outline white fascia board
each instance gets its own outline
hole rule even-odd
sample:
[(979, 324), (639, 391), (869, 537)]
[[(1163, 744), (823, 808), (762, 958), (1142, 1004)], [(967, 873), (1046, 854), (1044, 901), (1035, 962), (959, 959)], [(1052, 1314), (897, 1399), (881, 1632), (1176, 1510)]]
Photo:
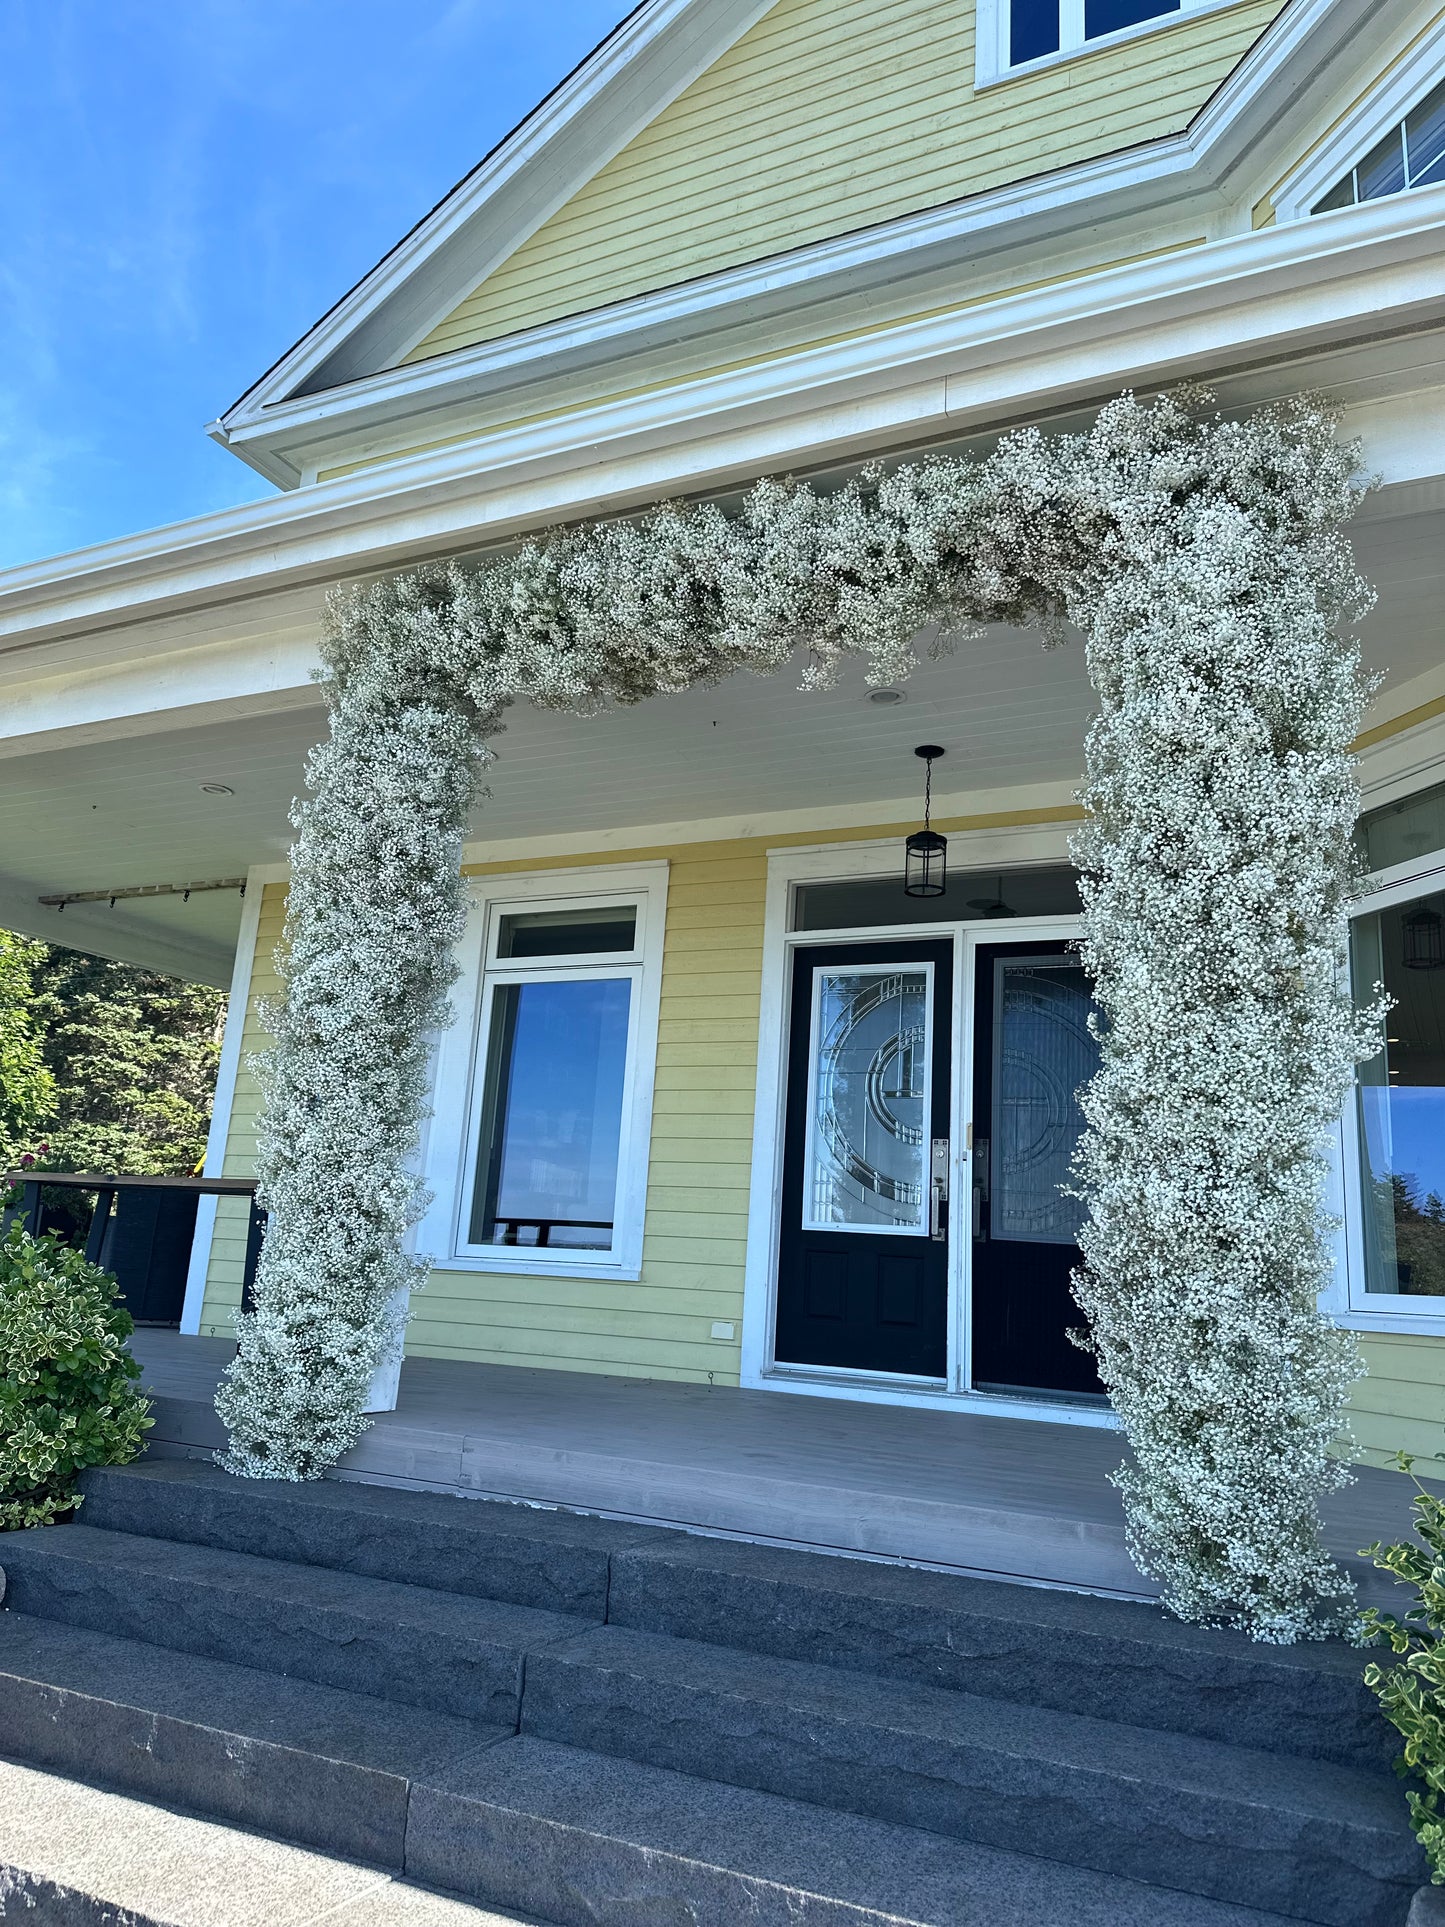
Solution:
[(320, 654), (315, 640), (261, 638), (220, 648), (156, 654), (143, 642), (134, 658), (113, 666), (17, 682), (6, 688), (0, 760), (103, 741), (110, 741), (321, 707), (321, 696), (313, 675)]
[(465, 553), (556, 521), (632, 509), (669, 492), (720, 488), (784, 467), (853, 459), (861, 452), (998, 425), (1020, 414), (1091, 403), (1125, 386), (1297, 356), (1330, 344), (1445, 323), (1445, 288), (1439, 269), (1445, 186), (1288, 226), (1261, 230), (874, 331), (483, 435), (470, 443), (0, 575), (0, 650), (73, 629), (395, 566), (428, 554)]
[(342, 383), (400, 359), (635, 136), (775, 4), (775, 0), (650, 0), (631, 15), (367, 276), (210, 429), (217, 439), (233, 447), (239, 429), (297, 390), (319, 381)]
[(1279, 140), (1281, 97), (1296, 107), (1334, 63), (1354, 65), (1362, 35), (1375, 42), (1394, 24), (1406, 25), (1419, 0), (1294, 0), (1262, 36), (1186, 131), (895, 220), (417, 363), (358, 377), (343, 386), (283, 399), (228, 426), (228, 445), (283, 484), (314, 463), (317, 441), (333, 444), (323, 461), (345, 462), (337, 437), (361, 436), (530, 381), (583, 368), (796, 308), (1007, 249), (1025, 249), (1078, 230), (1079, 221), (1141, 219), (1192, 197), (1219, 205), (1259, 146)]

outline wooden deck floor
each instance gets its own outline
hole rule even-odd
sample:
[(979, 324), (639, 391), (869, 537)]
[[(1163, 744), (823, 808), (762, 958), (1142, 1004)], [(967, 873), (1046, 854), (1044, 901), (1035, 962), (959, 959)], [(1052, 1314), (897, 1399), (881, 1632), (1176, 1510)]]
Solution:
[[(1123, 1455), (1119, 1434), (1091, 1428), (654, 1381), (414, 1358), (404, 1364), (398, 1410), (381, 1415), (338, 1476), (524, 1501), (781, 1543), (1134, 1596), (1150, 1591), (1127, 1557), (1119, 1498), (1106, 1476)], [(211, 1402), (220, 1372), (235, 1348), (227, 1341), (144, 1330), (133, 1341), (155, 1403), (154, 1452), (209, 1455), (224, 1438)], [(1358, 1483), (1329, 1501), (1326, 1532), (1333, 1551), (1348, 1561), (1369, 1598), (1391, 1600), (1390, 1584), (1356, 1556), (1368, 1541), (1408, 1533), (1411, 1487), (1400, 1474), (1362, 1468)]]

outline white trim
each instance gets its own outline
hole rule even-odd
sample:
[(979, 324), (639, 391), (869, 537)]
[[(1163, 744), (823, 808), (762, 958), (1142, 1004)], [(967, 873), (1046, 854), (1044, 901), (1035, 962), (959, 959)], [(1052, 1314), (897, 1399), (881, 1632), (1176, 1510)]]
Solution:
[[(257, 866), (249, 869), (236, 950), (203, 1167), (205, 1177), (222, 1176), (225, 1159), (255, 960), (265, 881), (272, 881), (271, 866)], [(218, 1203), (216, 1196), (203, 1196), (199, 1199), (179, 1330), (186, 1336), (200, 1333)]]
[(1200, 14), (1242, 4), (1242, 0), (1185, 0), (1175, 9), (1103, 35), (1085, 37), (1085, 0), (1060, 0), (1060, 49), (1019, 64), (1010, 62), (1010, 0), (977, 0), (977, 25), (975, 87), (981, 90), (1021, 76), (1030, 75), (1186, 22)]
[[(1418, 99), (1445, 74), (1445, 18), (1442, 14), (1374, 93), (1344, 120), (1274, 194), (1275, 218), (1282, 222), (1309, 218), (1311, 207), (1339, 181), (1388, 132), (1408, 115)], [(1356, 209), (1336, 209), (1337, 214), (1351, 214)]]
[[(235, 427), (284, 402), (301, 385), (319, 376), (342, 383), (405, 355), (598, 171), (775, 4), (775, 0), (650, 0), (638, 7), (353, 289), (207, 430), (228, 446)], [(301, 470), (278, 475), (262, 458), (247, 458), (287, 486), (295, 486)]]
[[(1441, 311), (1438, 259), (1445, 188), (1429, 188), (1357, 209), (1348, 223), (1322, 219), (1236, 236), (867, 333), (486, 432), (469, 443), (0, 574), (0, 639), (31, 642), (104, 622), (108, 649), (117, 622), (229, 601), (242, 581), (251, 595), (322, 574), (329, 579), (447, 549), (480, 546), (583, 511), (595, 516), (684, 489), (709, 488), (788, 464), (816, 461), (1005, 416), (1025, 402), (1038, 412), (1139, 379), (1166, 381), (1203, 363), (1218, 371), (1236, 357), (1298, 354), (1302, 334), (1313, 353), (1356, 324), (1388, 332), (1399, 309), (1418, 322)], [(1417, 439), (1369, 453), (1390, 483), (1417, 478), (1424, 453)]]
[[(425, 1139), (423, 1173), (433, 1199), (416, 1232), (416, 1250), (441, 1271), (638, 1281), (642, 1267), (669, 867), (664, 861), (467, 878), (471, 903), (457, 958), (460, 973), (452, 1023), (437, 1041), (432, 1119)], [(629, 1016), (628, 1064), (619, 1152), (615, 1242), (607, 1252), (469, 1246), (464, 1237), (482, 1098), (489, 988), (503, 981), (627, 976), (637, 986)], [(509, 909), (547, 906), (588, 908), (635, 903), (639, 925), (635, 950), (592, 959), (488, 961), (496, 920)]]

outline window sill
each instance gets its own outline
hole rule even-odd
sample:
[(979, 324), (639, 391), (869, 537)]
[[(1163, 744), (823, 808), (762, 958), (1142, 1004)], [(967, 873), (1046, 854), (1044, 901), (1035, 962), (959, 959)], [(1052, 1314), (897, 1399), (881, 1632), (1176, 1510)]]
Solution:
[(980, 61), (975, 73), (974, 92), (982, 92), (1010, 82), (1027, 78), (1131, 43), (1146, 36), (1181, 27), (1203, 15), (1243, 4), (1243, 0), (1187, 0), (1181, 12), (1144, 21), (1086, 41), (1082, 45), (1062, 49), (1013, 66), (995, 68), (987, 67)]
[(1399, 1335), (1431, 1336), (1445, 1339), (1445, 1299), (1440, 1299), (1438, 1311), (1404, 1313), (1367, 1311), (1356, 1308), (1334, 1314), (1336, 1324), (1360, 1333), (1378, 1332)]
[(564, 1262), (560, 1254), (537, 1251), (518, 1251), (516, 1255), (483, 1256), (473, 1253), (453, 1255), (419, 1253), (428, 1258), (433, 1271), (539, 1277), (606, 1279), (635, 1284), (641, 1277), (641, 1263), (627, 1263), (611, 1258), (601, 1260), (582, 1257)]

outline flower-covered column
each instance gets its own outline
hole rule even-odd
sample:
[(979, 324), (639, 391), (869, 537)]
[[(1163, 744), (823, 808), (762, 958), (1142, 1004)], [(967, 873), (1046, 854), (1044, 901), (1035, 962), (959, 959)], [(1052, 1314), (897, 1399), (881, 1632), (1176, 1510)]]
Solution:
[(446, 996), (464, 914), (459, 855), (480, 756), (475, 722), (450, 690), (413, 669), (435, 604), (409, 583), (370, 603), (360, 637), (345, 618), (329, 649), (330, 736), (308, 762), (312, 799), (297, 806), (284, 944), (283, 997), (270, 1018), (277, 1045), (259, 1065), (266, 1091), (257, 1158), (258, 1196), (271, 1215), (255, 1284), (255, 1308), (239, 1320), (240, 1347), (216, 1402), (231, 1439), (222, 1463), (239, 1474), (296, 1480), (318, 1477), (362, 1435), (371, 1374), (400, 1339), (395, 1327), (421, 1269), (404, 1251), (405, 1234), (424, 1201), (409, 1161), (426, 1108), (429, 1035), (449, 1018)]
[(1351, 1588), (1320, 1545), (1318, 1496), (1347, 1481), (1342, 1416), (1359, 1364), (1355, 1341), (1317, 1308), (1333, 1257), (1323, 1208), (1324, 1148), (1359, 1056), (1373, 1048), (1342, 987), (1357, 792), (1351, 754), (1366, 693), (1356, 652), (1333, 634), (1334, 621), (1359, 611), (1363, 593), (1336, 530), (1351, 501), (1350, 462), (1317, 412), (1295, 411), (1266, 449), (1248, 430), (1221, 423), (1179, 468), (1172, 498), (1138, 490), (1137, 447), (1117, 449), (1116, 539), (1131, 560), (1089, 604), (1089, 664), (1101, 709), (1088, 738), (1087, 825), (1075, 840), (1086, 908), (1084, 954), (1103, 1014), (1101, 1070), (1082, 1098), (1089, 1124), (1076, 1167), (1090, 1211), (1079, 1292), (1099, 1366), (1133, 1451), (1122, 1474), (1132, 1552), (1183, 1617), (1229, 1621), (1282, 1642), (1338, 1625)]

